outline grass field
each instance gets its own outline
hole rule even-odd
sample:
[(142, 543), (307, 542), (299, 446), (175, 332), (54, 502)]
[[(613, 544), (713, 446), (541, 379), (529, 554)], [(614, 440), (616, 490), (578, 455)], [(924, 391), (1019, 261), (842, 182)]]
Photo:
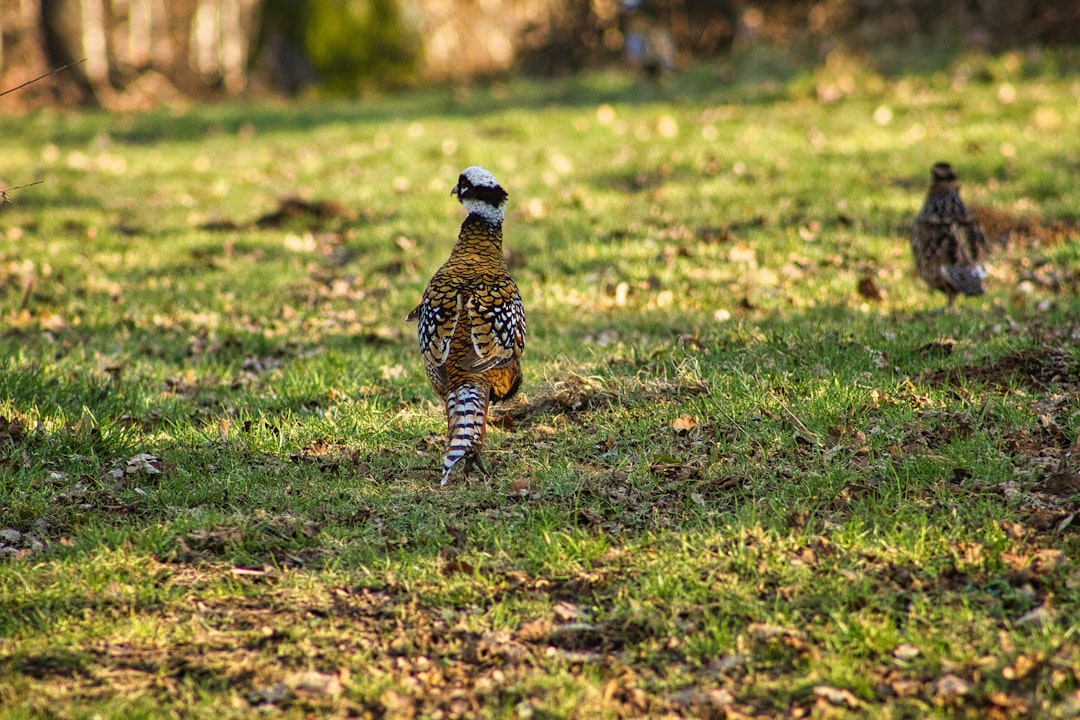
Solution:
[[(478, 717), (669, 717), (1066, 718), (1080, 714), (1080, 242), (1080, 60), (1067, 55), (964, 57), (940, 72), (887, 78), (842, 62), (774, 77), (752, 58), (728, 74), (705, 66), (653, 88), (616, 73), (357, 101), (215, 106), (128, 116), (51, 113), (3, 119), (3, 182), (14, 189), (0, 212), (0, 710), (2, 718)], [(461, 169), (477, 163), (493, 171), (510, 194), (505, 244), (529, 314), (523, 397), (497, 413), (485, 452), (492, 473), (438, 485), (445, 422), (423, 373), (408, 312), (451, 246), (463, 214), (448, 192)], [(950, 160), (997, 245), (985, 297), (961, 299), (953, 311), (914, 278), (906, 236), (935, 160)]]

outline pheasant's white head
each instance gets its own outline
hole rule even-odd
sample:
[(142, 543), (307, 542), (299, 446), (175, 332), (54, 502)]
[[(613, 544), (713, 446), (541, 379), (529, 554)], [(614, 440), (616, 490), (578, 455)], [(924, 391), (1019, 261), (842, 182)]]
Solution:
[(457, 184), (452, 189), (450, 193), (456, 195), (469, 214), (475, 214), (494, 225), (502, 224), (508, 194), (500, 185), (490, 172), (478, 166), (470, 166), (460, 174)]

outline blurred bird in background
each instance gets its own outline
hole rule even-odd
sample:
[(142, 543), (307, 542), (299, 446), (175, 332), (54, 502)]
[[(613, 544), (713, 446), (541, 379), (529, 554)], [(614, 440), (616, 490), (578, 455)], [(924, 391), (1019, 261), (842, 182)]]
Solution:
[(951, 308), (958, 295), (974, 296), (983, 294), (982, 278), (987, 274), (981, 264), (989, 251), (987, 240), (978, 220), (966, 207), (960, 197), (957, 177), (951, 165), (945, 162), (938, 162), (931, 167), (931, 182), (922, 209), (911, 225), (910, 241), (917, 273), (931, 287), (945, 293), (947, 297), (947, 308)]

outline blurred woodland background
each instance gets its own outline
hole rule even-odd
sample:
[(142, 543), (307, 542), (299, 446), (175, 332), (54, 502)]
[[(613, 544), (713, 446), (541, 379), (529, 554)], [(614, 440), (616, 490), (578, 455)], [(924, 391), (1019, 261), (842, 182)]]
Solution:
[(84, 61), (4, 99), (7, 112), (43, 106), (97, 106), (112, 110), (135, 110), (190, 101), (265, 94), (294, 95), (309, 91), (343, 94), (522, 73), (553, 75), (615, 63), (631, 63), (650, 76), (678, 70), (696, 59), (716, 58), (760, 46), (774, 46), (811, 64), (824, 62), (838, 51), (881, 65), (884, 49), (892, 59), (905, 58), (924, 71), (934, 59), (974, 49), (994, 52), (1037, 44), (1071, 44), (1080, 40), (1080, 3), (1049, 0), (229, 0), (0, 0), (0, 87), (11, 88), (65, 64)]

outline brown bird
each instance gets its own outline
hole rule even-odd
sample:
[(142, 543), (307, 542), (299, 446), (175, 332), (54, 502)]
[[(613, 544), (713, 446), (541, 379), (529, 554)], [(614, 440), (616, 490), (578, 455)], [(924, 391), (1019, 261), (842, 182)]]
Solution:
[(408, 314), (408, 320), (418, 320), (418, 338), (425, 369), (434, 390), (446, 404), (448, 445), (443, 464), (442, 485), (446, 484), (455, 465), (464, 458), (466, 475), (474, 466), (484, 470), (479, 458), (485, 436), (488, 407), (492, 402), (510, 399), (519, 389), (522, 379), (520, 359), (525, 347), (526, 321), (520, 293), (508, 270), (502, 247), (502, 227), (507, 194), (490, 172), (474, 165), (464, 170), (451, 192), (468, 211), (448, 260), (440, 267), (429, 282), (419, 305)]
[(933, 288), (947, 294), (947, 308), (951, 308), (957, 295), (975, 296), (983, 293), (982, 279), (986, 274), (981, 264), (989, 251), (987, 240), (978, 220), (965, 206), (960, 197), (957, 177), (949, 163), (939, 162), (931, 167), (931, 182), (923, 207), (911, 226), (910, 242), (918, 275)]

